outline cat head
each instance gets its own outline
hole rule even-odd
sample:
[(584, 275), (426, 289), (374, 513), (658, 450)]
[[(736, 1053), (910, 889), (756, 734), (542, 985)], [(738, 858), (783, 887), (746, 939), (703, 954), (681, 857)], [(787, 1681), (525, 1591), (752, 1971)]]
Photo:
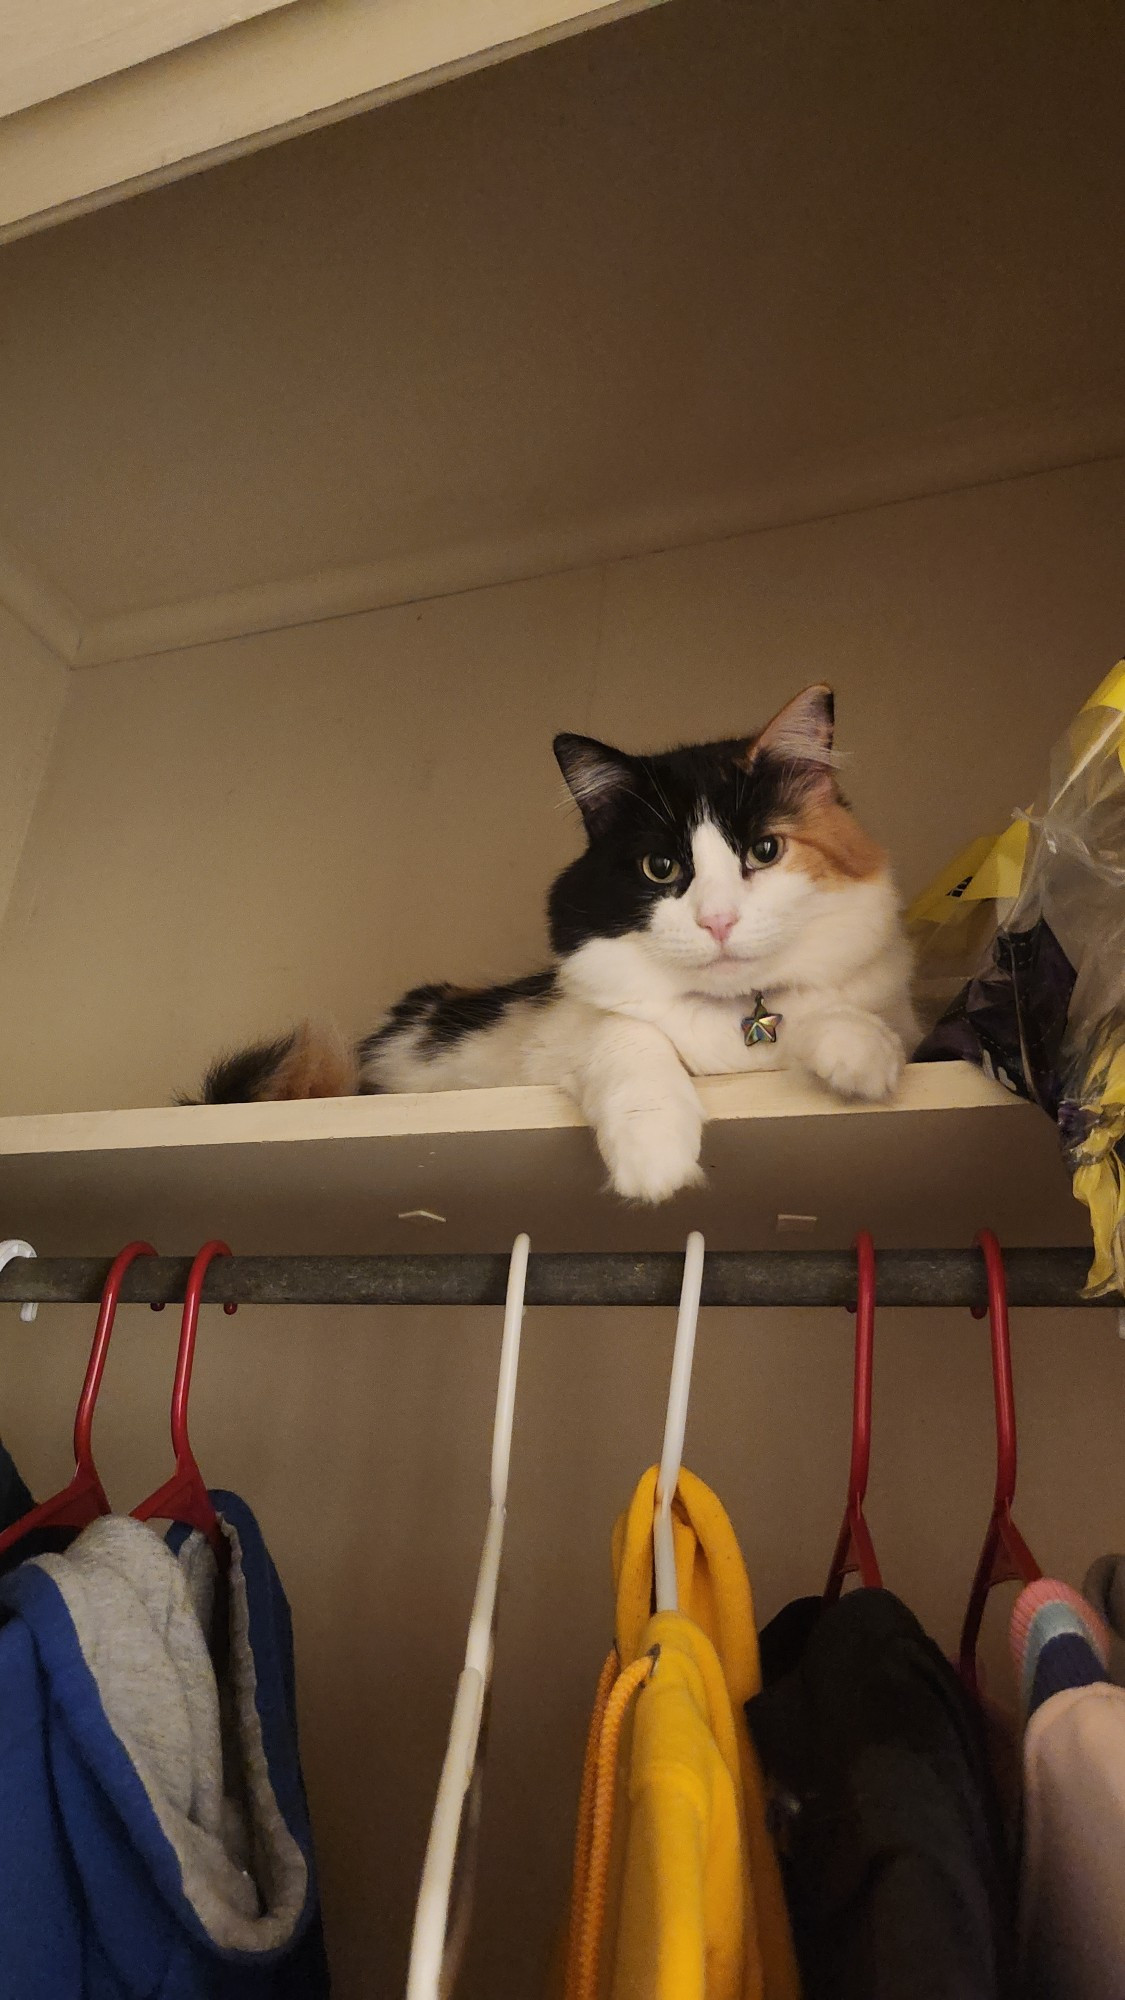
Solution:
[(757, 735), (646, 756), (631, 756), (590, 738), (565, 734), (555, 738), (555, 755), (585, 824), (588, 848), (555, 882), (549, 899), (550, 938), (559, 956), (574, 954), (595, 940), (629, 940), (683, 978), (685, 987), (716, 993), (739, 993), (768, 976), (819, 919), (840, 931), (841, 898), (886, 874), (886, 856), (856, 823), (839, 794), (832, 759), (834, 707), (831, 689), (817, 684), (797, 696)]

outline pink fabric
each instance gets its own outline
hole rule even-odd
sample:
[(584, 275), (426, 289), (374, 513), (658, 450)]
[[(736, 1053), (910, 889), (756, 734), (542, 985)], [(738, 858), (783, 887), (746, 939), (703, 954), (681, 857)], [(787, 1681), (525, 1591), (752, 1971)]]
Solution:
[(1009, 1632), (1011, 1650), (1017, 1673), (1021, 1673), (1031, 1625), (1037, 1613), (1047, 1605), (1057, 1603), (1068, 1606), (1088, 1635), (1092, 1647), (1104, 1663), (1108, 1660), (1111, 1635), (1105, 1621), (1084, 1596), (1065, 1582), (1049, 1577), (1042, 1577), (1023, 1588), (1012, 1610)]
[(1024, 1989), (1031, 2000), (1122, 2000), (1125, 1995), (1125, 1690), (1107, 1682), (1056, 1694), (1033, 1713), (1024, 1740), (1025, 1820), (1020, 1920)]

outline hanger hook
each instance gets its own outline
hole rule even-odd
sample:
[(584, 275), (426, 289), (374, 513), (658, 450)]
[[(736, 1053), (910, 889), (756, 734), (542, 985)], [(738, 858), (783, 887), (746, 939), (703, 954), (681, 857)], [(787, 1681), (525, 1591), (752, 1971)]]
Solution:
[[(186, 1285), (171, 1409), (171, 1432), (173, 1448), (177, 1456), (190, 1452), (187, 1425), (188, 1403), (202, 1291), (208, 1268), (216, 1257), (232, 1255), (229, 1245), (219, 1239), (213, 1239), (202, 1247), (193, 1261)], [(223, 1310), (232, 1314), (236, 1309), (234, 1302), (226, 1302)]]
[(845, 1576), (858, 1572), (864, 1588), (881, 1588), (882, 1579), (864, 1512), (870, 1462), (874, 1327), (876, 1295), (876, 1257), (872, 1235), (864, 1230), (856, 1236), (857, 1283), (851, 1455), (845, 1512), (823, 1596), (827, 1605), (837, 1601)]
[[(22, 1239), (9, 1238), (0, 1242), (0, 1270), (16, 1258), (35, 1259), (38, 1253), (28, 1242)], [(36, 1321), (38, 1310), (38, 1303), (26, 1300), (20, 1307), (20, 1320), (26, 1324)]]
[(996, 1474), (993, 1503), (964, 1618), (959, 1649), (959, 1667), (964, 1682), (974, 1695), (978, 1693), (976, 1648), (989, 1591), (997, 1584), (1010, 1581), (1029, 1583), (1042, 1574), (1030, 1550), (1011, 1517), (1017, 1470), (1016, 1426), (1006, 1285), (1001, 1245), (992, 1230), (980, 1230), (974, 1240), (984, 1258), (988, 1287), (988, 1306), (971, 1308), (975, 1318), (989, 1316), (996, 1441)]
[(94, 1338), (75, 1418), (74, 1435), (75, 1465), (92, 1467), (92, 1424), (124, 1277), (131, 1264), (142, 1255), (157, 1255), (151, 1243), (139, 1239), (131, 1242), (120, 1251), (111, 1265), (104, 1284)]
[(494, 1507), (505, 1507), (506, 1501), (513, 1428), (516, 1387), (530, 1242), (527, 1233), (520, 1233), (514, 1241), (509, 1262), (499, 1376), (494, 1424), (490, 1482), (491, 1502)]
[(996, 1504), (1010, 1505), (1014, 1497), (1017, 1471), (1017, 1441), (1006, 1282), (1001, 1246), (993, 1231), (985, 1229), (978, 1232), (974, 1240), (984, 1259), (988, 1289), (988, 1305), (971, 1308), (974, 1318), (989, 1317), (995, 1412), (997, 1465), (995, 1495)]
[(656, 1489), (654, 1524), (654, 1565), (656, 1609), (678, 1610), (678, 1596), (672, 1527), (672, 1506), (681, 1468), (704, 1266), (705, 1242), (702, 1233), (693, 1230), (687, 1238), (662, 1451)]

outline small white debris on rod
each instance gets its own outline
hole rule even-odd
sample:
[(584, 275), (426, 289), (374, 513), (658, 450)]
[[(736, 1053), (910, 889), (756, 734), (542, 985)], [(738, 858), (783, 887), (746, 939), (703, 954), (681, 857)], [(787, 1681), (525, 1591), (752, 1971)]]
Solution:
[(779, 1213), (776, 1218), (776, 1230), (781, 1231), (790, 1231), (799, 1232), (814, 1229), (818, 1222), (818, 1217), (814, 1215), (791, 1213)]
[(445, 1216), (424, 1208), (417, 1208), (399, 1213), (397, 1219), (402, 1220), (418, 1219), (438, 1223), (445, 1223), (447, 1219)]

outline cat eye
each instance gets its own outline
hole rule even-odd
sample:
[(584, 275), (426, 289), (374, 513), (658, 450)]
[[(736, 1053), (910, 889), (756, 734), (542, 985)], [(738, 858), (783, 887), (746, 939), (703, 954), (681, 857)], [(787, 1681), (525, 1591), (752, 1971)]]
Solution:
[(778, 860), (783, 852), (784, 844), (780, 837), (771, 834), (762, 836), (751, 843), (747, 855), (748, 863), (755, 868), (768, 867)]
[(644, 856), (641, 862), (642, 871), (649, 880), (657, 884), (666, 885), (677, 880), (682, 873), (681, 864), (671, 856), (658, 854)]

